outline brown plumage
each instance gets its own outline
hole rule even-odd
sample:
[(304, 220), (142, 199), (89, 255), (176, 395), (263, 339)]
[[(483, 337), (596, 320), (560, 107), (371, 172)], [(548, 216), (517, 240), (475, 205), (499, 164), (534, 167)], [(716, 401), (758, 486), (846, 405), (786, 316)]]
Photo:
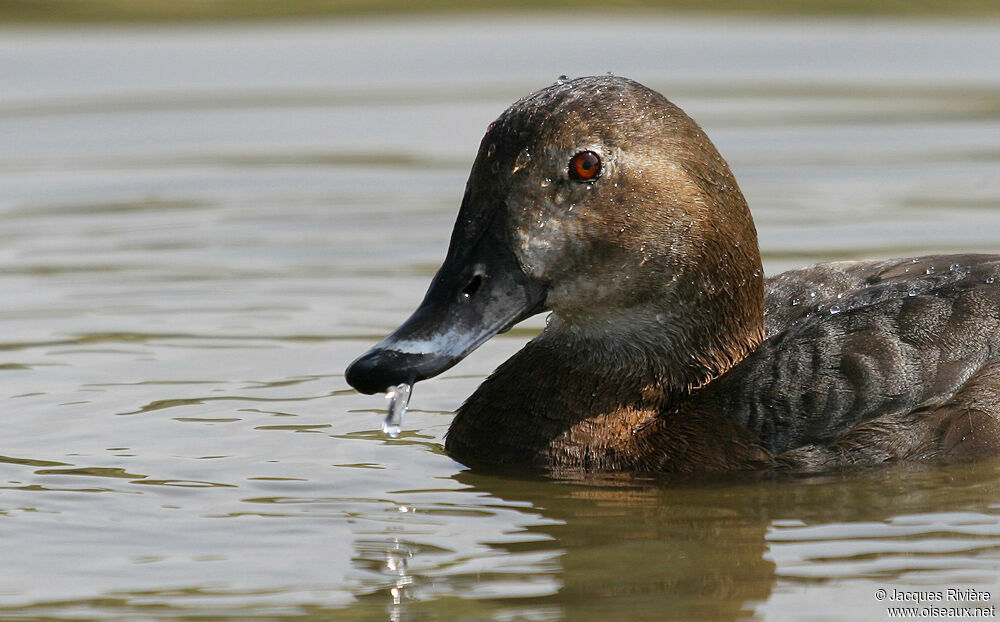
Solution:
[[(815, 469), (890, 461), (977, 457), (1000, 450), (1000, 281), (1000, 256), (970, 255), (826, 264), (763, 279), (753, 219), (730, 169), (698, 125), (662, 96), (633, 81), (609, 76), (561, 82), (515, 103), (488, 130), (471, 173), (447, 257), (422, 304), (408, 322), (348, 368), (348, 382), (368, 393), (439, 374), (495, 333), (536, 312), (552, 311), (547, 329), (492, 374), (456, 413), (445, 447), (461, 462), (484, 464), (526, 464), (559, 469), (705, 471), (785, 467)], [(574, 155), (590, 151), (600, 157), (600, 174), (593, 180), (578, 180), (568, 165)]]

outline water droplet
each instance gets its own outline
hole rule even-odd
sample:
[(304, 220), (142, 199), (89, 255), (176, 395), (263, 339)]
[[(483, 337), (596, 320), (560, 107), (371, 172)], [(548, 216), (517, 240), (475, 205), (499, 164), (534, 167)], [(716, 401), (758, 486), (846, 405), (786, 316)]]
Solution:
[(796, 306), (800, 304), (800, 299), (798, 298), (793, 298), (791, 301), (791, 306)]
[(496, 146), (494, 142), (488, 145), (488, 146), (486, 154), (487, 158), (492, 158), (495, 154), (496, 150)]
[(916, 291), (914, 290), (909, 290), (906, 294), (910, 297), (912, 297), (916, 295)]
[(835, 304), (830, 307), (829, 311), (831, 315), (840, 313), (842, 310), (841, 306), (837, 304)]
[(930, 275), (935, 273), (935, 269), (934, 266), (929, 266), (924, 273)]
[(656, 321), (661, 324), (666, 324), (668, 320), (667, 316), (664, 314), (657, 313), (655, 317)]
[(812, 291), (810, 293), (810, 298), (816, 298), (818, 292)]
[(995, 281), (995, 277), (991, 276), (986, 279), (986, 283), (989, 284), (993, 284)]
[(843, 293), (838, 293), (836, 297), (838, 300), (843, 298)]
[(960, 268), (960, 264), (956, 263), (949, 265), (949, 270), (952, 271), (954, 271)]
[(406, 383), (402, 383), (386, 392), (386, 397), (389, 401), (388, 410), (382, 426), (383, 432), (391, 438), (397, 438), (401, 430), (404, 417), (410, 398), (412, 390), (412, 385)]
[(530, 152), (526, 148), (521, 150), (515, 160), (514, 166), (511, 172), (516, 173), (526, 167), (529, 162), (531, 158)]
[(550, 178), (543, 178), (540, 183), (540, 186), (543, 188), (549, 187), (552, 183), (552, 179)]
[(754, 270), (753, 275), (755, 277), (760, 277), (762, 273), (761, 268), (760, 270), (759, 268)]
[(569, 79), (568, 75), (562, 74), (564, 75), (561, 75), (556, 79), (555, 84), (560, 85), (565, 84)]

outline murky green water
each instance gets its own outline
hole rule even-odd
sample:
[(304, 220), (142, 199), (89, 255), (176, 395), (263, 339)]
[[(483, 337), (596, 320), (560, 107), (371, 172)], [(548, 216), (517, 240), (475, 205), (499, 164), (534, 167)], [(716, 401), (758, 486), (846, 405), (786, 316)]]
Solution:
[(577, 21), (536, 15), (529, 21), (492, 17), (463, 21), (410, 20), (196, 28), (20, 30), (0, 32), (0, 390), (3, 430), (0, 446), (0, 616), (7, 618), (445, 620), (888, 619), (887, 606), (913, 603), (876, 600), (877, 589), (938, 591), (969, 586), (992, 592), (984, 606), (1000, 606), (1000, 463), (890, 468), (806, 478), (635, 479), (556, 481), (468, 472), (440, 449), (451, 410), (541, 325), (541, 318), (494, 340), (443, 377), (417, 385), (404, 430), (396, 441), (382, 435), (383, 399), (356, 395), (341, 377), (345, 365), (409, 314), (441, 259), (481, 132), (511, 101), (559, 76), (611, 72), (639, 79), (665, 93), (702, 123), (734, 168), (755, 213), (769, 273), (821, 260), (952, 250), (1000, 251), (1000, 23), (726, 22), (656, 18)]

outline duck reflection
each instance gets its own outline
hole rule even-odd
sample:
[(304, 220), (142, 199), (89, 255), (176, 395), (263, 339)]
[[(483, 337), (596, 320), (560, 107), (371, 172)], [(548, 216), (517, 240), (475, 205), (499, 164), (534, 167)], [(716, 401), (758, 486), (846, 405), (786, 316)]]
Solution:
[(775, 564), (766, 557), (768, 520), (761, 507), (739, 489), (726, 488), (718, 478), (667, 482), (613, 477), (525, 483), (523, 479), (491, 477), (467, 471), (456, 476), (461, 482), (509, 502), (529, 502), (551, 520), (547, 525), (530, 529), (546, 534), (563, 550), (560, 558), (562, 589), (538, 602), (557, 606), (566, 620), (614, 620), (625, 614), (630, 620), (735, 620), (751, 616), (756, 603), (767, 600), (774, 582)]
[[(1000, 459), (971, 464), (911, 465), (819, 475), (761, 475), (637, 478), (633, 476), (565, 477), (461, 471), (452, 478), (466, 487), (454, 493), (469, 503), (449, 504), (447, 528), (463, 531), (449, 549), (425, 543), (435, 537), (418, 533), (441, 508), (417, 506), (413, 518), (425, 517), (405, 529), (407, 536), (359, 537), (355, 564), (380, 575), (380, 586), (361, 598), (381, 620), (452, 619), (509, 619), (594, 621), (619, 620), (740, 620), (754, 617), (770, 600), (780, 579), (793, 589), (797, 581), (869, 578), (906, 583), (907, 573), (933, 571), (934, 567), (921, 567), (921, 539), (956, 540), (956, 548), (937, 547), (961, 566), (968, 557), (995, 558), (1000, 547)], [(995, 570), (984, 570), (983, 577), (967, 576), (970, 582), (994, 582)], [(874, 602), (858, 604), (873, 616), (879, 613)], [(972, 518), (981, 522), (981, 529), (969, 528)], [(927, 529), (918, 527), (925, 516)]]

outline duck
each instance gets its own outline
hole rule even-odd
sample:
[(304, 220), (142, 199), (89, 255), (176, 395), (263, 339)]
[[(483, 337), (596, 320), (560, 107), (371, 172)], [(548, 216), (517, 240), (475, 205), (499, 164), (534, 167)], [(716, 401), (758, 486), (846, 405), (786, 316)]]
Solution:
[(445, 258), (417, 309), (400, 327), (348, 366), (344, 379), (360, 393), (372, 394), (431, 378), (450, 368), (487, 340), (534, 314), (549, 313), (544, 330), (490, 374), (456, 412), (444, 441), (447, 453), (471, 467), (521, 466), (556, 471), (698, 473), (773, 469), (815, 471), (907, 461), (964, 460), (996, 455), (1000, 447), (1000, 255), (963, 254), (827, 263), (764, 277), (754, 221), (732, 171), (700, 126), (661, 94), (628, 78), (609, 75), (562, 79), (513, 103), (487, 130), (473, 164)]

